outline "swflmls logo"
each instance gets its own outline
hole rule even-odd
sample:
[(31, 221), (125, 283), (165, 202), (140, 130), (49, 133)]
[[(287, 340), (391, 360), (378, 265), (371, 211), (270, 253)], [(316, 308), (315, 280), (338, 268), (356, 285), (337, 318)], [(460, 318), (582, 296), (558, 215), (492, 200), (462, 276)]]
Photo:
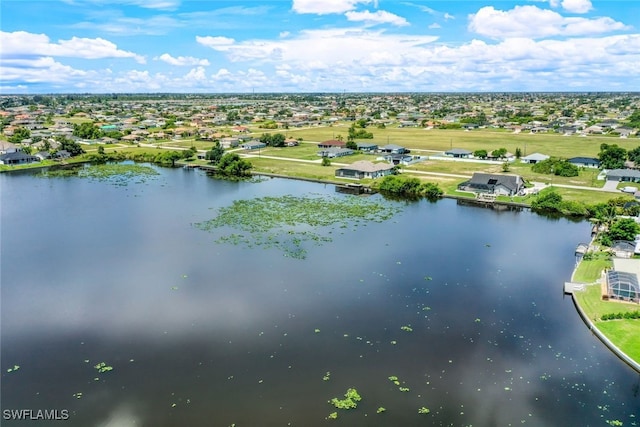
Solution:
[(46, 410), (38, 409), (40, 410), (26, 409), (4, 409), (2, 415), (4, 420), (45, 420), (49, 421), (56, 420), (63, 421), (69, 419), (69, 411), (66, 409), (59, 410), (55, 409)]

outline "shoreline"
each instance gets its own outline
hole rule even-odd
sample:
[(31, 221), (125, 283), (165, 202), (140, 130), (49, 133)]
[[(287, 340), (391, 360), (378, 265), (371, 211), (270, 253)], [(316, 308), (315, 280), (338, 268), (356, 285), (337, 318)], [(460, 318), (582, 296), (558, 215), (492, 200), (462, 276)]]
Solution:
[[(576, 309), (580, 317), (591, 332), (613, 353), (621, 360), (638, 373), (640, 373), (640, 363), (630, 357), (618, 347), (603, 333), (599, 330), (595, 324), (587, 315), (581, 306), (575, 295), (575, 291), (571, 293), (571, 298)], [(578, 267), (581, 263), (577, 263), (574, 268), (571, 277), (572, 282)], [(591, 243), (594, 242), (592, 238)]]

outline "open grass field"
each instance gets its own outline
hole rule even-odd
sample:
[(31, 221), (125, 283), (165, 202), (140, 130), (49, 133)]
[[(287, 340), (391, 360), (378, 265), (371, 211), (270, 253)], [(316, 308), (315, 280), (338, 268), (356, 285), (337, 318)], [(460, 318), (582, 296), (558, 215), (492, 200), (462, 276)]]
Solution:
[[(567, 158), (579, 156), (597, 157), (601, 143), (616, 144), (628, 150), (635, 148), (640, 145), (640, 138), (630, 138), (626, 139), (606, 136), (590, 136), (586, 137), (572, 136), (564, 136), (553, 133), (538, 134), (524, 133), (515, 133), (498, 129), (483, 129), (468, 131), (413, 128), (405, 128), (389, 127), (385, 129), (378, 129), (370, 126), (367, 131), (372, 132), (375, 137), (371, 140), (362, 140), (380, 145), (391, 143), (414, 149), (445, 151), (451, 148), (463, 148), (473, 151), (481, 149), (492, 150), (504, 147), (511, 153), (515, 153), (516, 148), (521, 148), (523, 155), (538, 152), (552, 156)], [(330, 127), (319, 127), (300, 129), (279, 130), (273, 131), (284, 133), (288, 136), (296, 138), (302, 137), (304, 141), (322, 141), (339, 137), (347, 138), (349, 124), (341, 123)]]

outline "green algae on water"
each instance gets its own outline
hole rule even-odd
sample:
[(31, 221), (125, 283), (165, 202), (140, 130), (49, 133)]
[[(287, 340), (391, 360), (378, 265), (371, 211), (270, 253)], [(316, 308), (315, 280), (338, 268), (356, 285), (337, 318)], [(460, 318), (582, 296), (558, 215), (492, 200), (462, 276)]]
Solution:
[(119, 186), (125, 186), (132, 182), (137, 183), (144, 183), (146, 180), (159, 174), (153, 167), (143, 165), (124, 163), (118, 163), (114, 164), (104, 164), (86, 165), (78, 167), (56, 169), (52, 169), (41, 172), (37, 176), (45, 178), (60, 178), (73, 177), (84, 178), (96, 181), (107, 182)]
[(288, 195), (277, 197), (267, 197), (245, 200), (235, 200), (231, 206), (220, 208), (216, 217), (210, 220), (193, 224), (199, 229), (211, 232), (221, 228), (233, 228), (234, 232), (220, 235), (215, 242), (228, 243), (250, 247), (256, 246), (279, 249), (287, 257), (302, 259), (306, 258), (308, 244), (320, 245), (333, 241), (329, 236), (333, 230), (367, 222), (381, 222), (387, 220), (398, 212), (398, 208), (385, 201), (376, 201), (358, 196), (332, 197), (317, 195), (306, 195), (299, 197)]

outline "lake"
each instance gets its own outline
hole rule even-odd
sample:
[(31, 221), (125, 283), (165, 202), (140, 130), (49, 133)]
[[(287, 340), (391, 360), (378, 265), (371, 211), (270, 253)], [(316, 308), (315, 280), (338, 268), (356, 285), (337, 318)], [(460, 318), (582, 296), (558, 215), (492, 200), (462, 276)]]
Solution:
[[(398, 212), (389, 220), (322, 229), (333, 241), (322, 244), (305, 243), (306, 259), (287, 257), (279, 248), (215, 242), (224, 229), (204, 231), (196, 226), (237, 200), (282, 196), (340, 198), (357, 197), (334, 193), (334, 186), (284, 179), (238, 182), (217, 181), (200, 171), (156, 168), (160, 175), (122, 183), (79, 178), (41, 178), (30, 172), (1, 174), (1, 325), (2, 409), (69, 410), (68, 421), (3, 421), (1, 425), (130, 426), (433, 426), (602, 426), (620, 421), (625, 426), (640, 425), (640, 376), (611, 353), (588, 331), (561, 287), (573, 272), (575, 245), (589, 238), (590, 224), (541, 217), (529, 212), (497, 211), (458, 204), (453, 200), (408, 203), (384, 201), (379, 194), (367, 199), (391, 204)], [(327, 401), (344, 396), (348, 388), (356, 388), (362, 399), (354, 410), (337, 409)], [(326, 419), (335, 411), (338, 419)]]

